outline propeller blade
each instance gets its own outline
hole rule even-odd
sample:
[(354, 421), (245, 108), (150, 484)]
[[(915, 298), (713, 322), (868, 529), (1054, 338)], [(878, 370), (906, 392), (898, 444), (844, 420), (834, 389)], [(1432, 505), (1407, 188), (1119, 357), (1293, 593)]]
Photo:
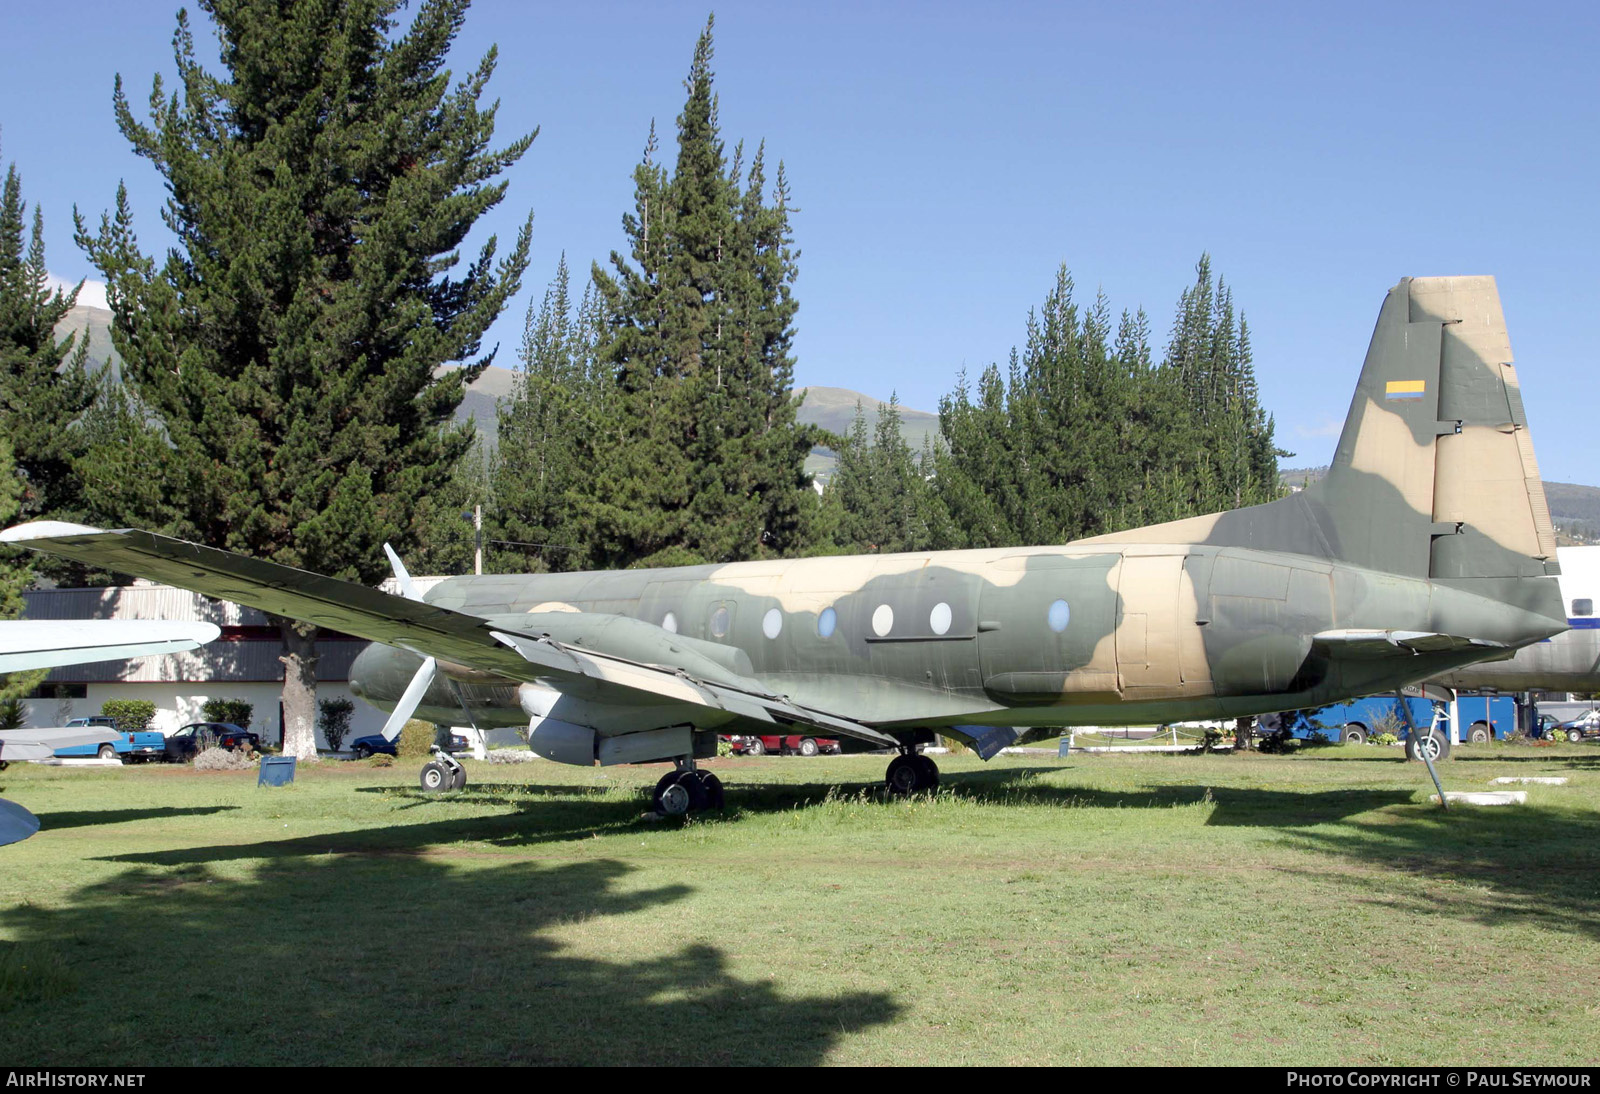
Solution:
[(399, 556), (388, 543), (384, 543), (383, 549), (391, 564), (392, 569), (399, 585), (403, 596), (407, 599), (420, 602), (423, 598), (416, 589), (406, 568)]
[(411, 717), (433, 680), (436, 668), (435, 658), (427, 657), (403, 693), (396, 706), (385, 723), (381, 731), (386, 740), (393, 742), (397, 738), (401, 728)]

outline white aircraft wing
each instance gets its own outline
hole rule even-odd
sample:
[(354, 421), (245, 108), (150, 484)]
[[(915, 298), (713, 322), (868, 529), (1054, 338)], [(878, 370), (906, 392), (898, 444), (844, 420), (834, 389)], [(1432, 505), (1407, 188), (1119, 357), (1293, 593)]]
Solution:
[(207, 622), (176, 622), (145, 620), (79, 620), (71, 621), (0, 621), (0, 674), (67, 665), (173, 653), (196, 648), (217, 639), (221, 629)]

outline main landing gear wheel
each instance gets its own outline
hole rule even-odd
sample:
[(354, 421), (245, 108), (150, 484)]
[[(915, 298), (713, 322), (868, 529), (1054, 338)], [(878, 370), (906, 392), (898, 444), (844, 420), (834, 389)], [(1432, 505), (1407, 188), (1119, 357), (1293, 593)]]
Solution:
[(902, 754), (891, 761), (885, 776), (886, 786), (892, 794), (903, 795), (936, 790), (939, 782), (938, 768), (931, 758), (918, 754)]
[(457, 790), (462, 790), (466, 787), (467, 779), (465, 768), (458, 766), (451, 773), (450, 789)]
[(443, 765), (437, 762), (429, 762), (422, 768), (420, 778), (421, 789), (426, 792), (438, 792), (456, 788), (454, 784), (454, 774)]
[(666, 774), (658, 781), (653, 798), (656, 811), (664, 816), (683, 816), (690, 812), (722, 807), (723, 792), (720, 780), (714, 775), (693, 770), (675, 771)]

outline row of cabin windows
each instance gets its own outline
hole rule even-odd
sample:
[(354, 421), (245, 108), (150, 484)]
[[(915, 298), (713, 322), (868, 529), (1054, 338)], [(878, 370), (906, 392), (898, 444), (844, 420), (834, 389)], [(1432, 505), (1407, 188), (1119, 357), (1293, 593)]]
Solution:
[[(948, 603), (940, 602), (930, 610), (928, 624), (934, 635), (941, 636), (947, 634), (953, 622), (953, 610)], [(1059, 599), (1051, 603), (1046, 613), (1046, 622), (1053, 632), (1062, 633), (1070, 622), (1070, 608), (1065, 600)], [(880, 604), (871, 615), (871, 628), (877, 637), (887, 637), (894, 628), (894, 611), (889, 604)], [(726, 606), (720, 606), (711, 614), (709, 630), (712, 636), (719, 639), (727, 637), (731, 623), (731, 616)], [(776, 639), (782, 632), (784, 617), (779, 608), (771, 608), (762, 617), (762, 632), (769, 639)], [(832, 606), (818, 614), (816, 627), (818, 636), (826, 639), (833, 635), (837, 627), (837, 612)], [(679, 625), (676, 613), (669, 611), (663, 617), (660, 626), (670, 633), (677, 633)]]

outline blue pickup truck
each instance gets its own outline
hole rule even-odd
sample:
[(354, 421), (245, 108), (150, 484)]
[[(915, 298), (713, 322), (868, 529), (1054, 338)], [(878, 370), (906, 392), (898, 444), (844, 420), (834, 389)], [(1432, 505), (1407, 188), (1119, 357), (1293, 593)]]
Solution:
[[(125, 763), (164, 758), (165, 752), (165, 737), (160, 731), (139, 731), (135, 732), (118, 732), (117, 740), (109, 743), (63, 747), (55, 750), (55, 757), (90, 757), (98, 755), (102, 759), (118, 757)], [(115, 720), (107, 716), (92, 716), (72, 719), (65, 728), (101, 727), (116, 731)]]

